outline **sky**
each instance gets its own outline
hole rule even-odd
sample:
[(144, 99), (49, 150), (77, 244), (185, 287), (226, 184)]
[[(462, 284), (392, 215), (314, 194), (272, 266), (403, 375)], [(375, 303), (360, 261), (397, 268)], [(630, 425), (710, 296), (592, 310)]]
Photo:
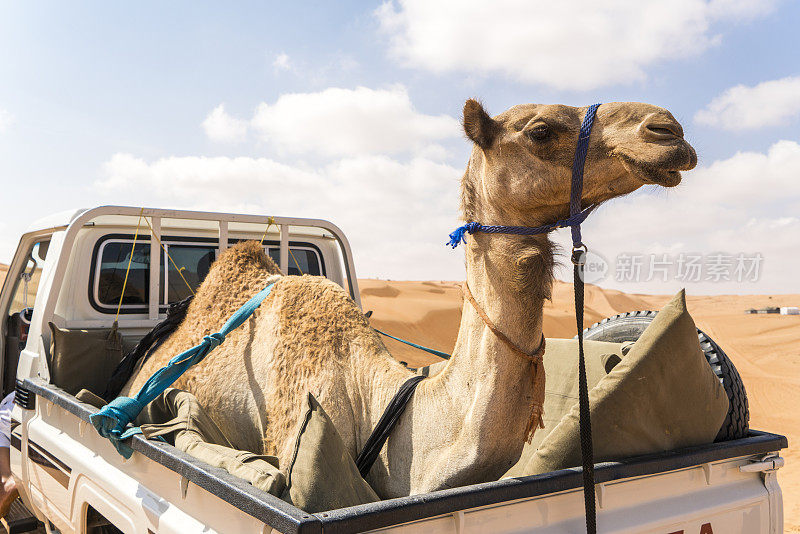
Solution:
[[(583, 236), (593, 254), (591, 282), (626, 291), (669, 293), (685, 286), (690, 293), (800, 293), (796, 272), (800, 251), (800, 62), (797, 58), (800, 2), (785, 0), (660, 0), (566, 1), (498, 0), (493, 2), (404, 0), (384, 2), (136, 2), (0, 2), (0, 263), (10, 261), (21, 233), (36, 219), (66, 209), (114, 204), (325, 218), (340, 226), (351, 240), (359, 277), (460, 280), (464, 277), (463, 250), (445, 248), (446, 235), (459, 225), (458, 187), (471, 147), (459, 126), (464, 100), (476, 96), (493, 115), (519, 103), (559, 103), (580, 106), (596, 102), (641, 101), (665, 107), (680, 121), (700, 160), (675, 189), (646, 188), (606, 204), (585, 222)], [(562, 231), (553, 238), (568, 248), (568, 234)]]

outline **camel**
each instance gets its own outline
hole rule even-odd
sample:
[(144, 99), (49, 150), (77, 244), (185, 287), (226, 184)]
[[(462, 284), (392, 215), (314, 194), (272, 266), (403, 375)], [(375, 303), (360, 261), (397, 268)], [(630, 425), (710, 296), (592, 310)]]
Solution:
[[(254, 315), (201, 363), (191, 369), (174, 385), (193, 393), (237, 448), (277, 456), (282, 467), (289, 464), (308, 392), (312, 392), (329, 415), (354, 459), (394, 394), (413, 373), (393, 358), (362, 312), (340, 286), (320, 276), (282, 276)], [(474, 305), (465, 301), (457, 340), (450, 360), (437, 375), (422, 381), (366, 479), (382, 499), (495, 480), (517, 462), (528, 434), (534, 395), (530, 359), (520, 358), (487, 327)], [(493, 118), (472, 98), (463, 107), (463, 128), (474, 146), (461, 182), (461, 208), (464, 220), (490, 224), (537, 226), (568, 216), (571, 168), (581, 120), (587, 109), (560, 105), (517, 105)], [(672, 188), (681, 182), (681, 171), (692, 169), (698, 161), (694, 150), (683, 138), (683, 129), (667, 110), (643, 103), (613, 103), (600, 105), (590, 139), (583, 188), (584, 205), (625, 195), (648, 183)], [(469, 237), (466, 249), (466, 281), (476, 302), (501, 332), (527, 354), (535, 354), (542, 338), (542, 310), (552, 288), (555, 247), (547, 235), (524, 236), (477, 233)], [(121, 394), (135, 393), (147, 378), (173, 356), (199, 342), (203, 335), (216, 331), (232, 313), (265, 285), (265, 280), (279, 271), (255, 241), (237, 244), (220, 255), (198, 291), (183, 323), (130, 380)]]

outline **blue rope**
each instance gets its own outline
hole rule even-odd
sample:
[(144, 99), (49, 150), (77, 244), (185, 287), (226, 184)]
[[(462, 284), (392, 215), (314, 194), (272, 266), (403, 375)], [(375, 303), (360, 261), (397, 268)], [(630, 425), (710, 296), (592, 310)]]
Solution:
[(132, 455), (133, 449), (122, 441), (135, 434), (142, 433), (139, 427), (126, 428), (139, 414), (144, 408), (177, 380), (190, 367), (202, 361), (211, 351), (224, 342), (227, 335), (245, 322), (255, 311), (270, 293), (274, 285), (273, 281), (249, 300), (231, 316), (218, 332), (205, 336), (200, 344), (181, 353), (174, 357), (163, 367), (154, 373), (133, 397), (119, 396), (90, 417), (90, 421), (100, 435), (109, 439), (123, 457), (128, 458)]
[(470, 222), (458, 228), (449, 235), (450, 239), (446, 244), (455, 249), (462, 242), (466, 244), (466, 234), (473, 234), (477, 232), (492, 233), (498, 233), (520, 235), (536, 235), (550, 232), (556, 229), (567, 227), (575, 227), (581, 224), (587, 217), (599, 204), (592, 204), (584, 210), (565, 219), (537, 227), (512, 226), (496, 225), (482, 225), (476, 222)]
[(493, 225), (483, 225), (477, 222), (470, 222), (459, 227), (449, 235), (450, 239), (446, 244), (454, 249), (462, 242), (466, 244), (466, 233), (471, 235), (477, 232), (501, 234), (526, 235), (536, 235), (550, 232), (560, 228), (571, 227), (574, 247), (582, 245), (581, 238), (580, 226), (591, 212), (599, 205), (594, 203), (581, 211), (583, 176), (590, 135), (597, 109), (601, 104), (595, 104), (588, 107), (581, 126), (572, 169), (570, 207), (570, 214), (568, 218), (551, 223), (536, 227)]
[[(572, 168), (570, 208), (570, 216), (572, 217), (581, 212), (581, 206), (583, 183), (583, 177), (589, 140), (597, 109), (600, 105), (599, 103), (589, 106), (582, 122), (580, 130)], [(580, 223), (573, 225), (571, 229), (572, 234), (573, 246), (578, 246), (582, 245)]]
[(384, 336), (388, 337), (405, 344), (435, 355), (445, 359), (450, 359), (451, 355), (434, 349), (428, 348), (406, 340), (393, 336), (378, 329), (373, 327), (375, 331)]

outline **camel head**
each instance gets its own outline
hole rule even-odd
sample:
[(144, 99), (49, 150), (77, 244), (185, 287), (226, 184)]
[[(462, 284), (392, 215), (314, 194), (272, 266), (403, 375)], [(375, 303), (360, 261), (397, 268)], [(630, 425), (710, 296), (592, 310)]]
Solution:
[[(478, 221), (484, 224), (532, 226), (553, 222), (568, 215), (572, 166), (581, 122), (587, 109), (560, 105), (523, 104), (515, 106), (492, 118), (476, 100), (469, 99), (464, 106), (463, 124), (466, 134), (474, 144), (469, 166), (462, 183), (462, 210), (467, 221)], [(693, 169), (698, 159), (694, 150), (684, 139), (682, 127), (666, 109), (643, 103), (622, 102), (603, 104), (599, 107), (591, 134), (584, 174), (583, 205), (605, 201), (634, 191), (646, 183), (672, 188), (681, 182), (681, 171)]]

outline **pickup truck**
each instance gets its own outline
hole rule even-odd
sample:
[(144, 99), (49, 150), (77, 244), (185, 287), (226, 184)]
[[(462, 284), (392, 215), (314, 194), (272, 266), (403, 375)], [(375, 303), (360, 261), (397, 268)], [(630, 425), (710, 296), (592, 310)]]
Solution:
[[(35, 223), (22, 236), (0, 294), (0, 345), (2, 394), (17, 391), (12, 416), (11, 465), (24, 505), (34, 518), (9, 521), (13, 533), (38, 528), (47, 532), (78, 533), (122, 532), (130, 534), (206, 532), (236, 533), (429, 532), (437, 533), (514, 532), (548, 533), (583, 532), (584, 525), (581, 468), (467, 486), (313, 514), (307, 513), (223, 471), (200, 461), (163, 442), (132, 437), (133, 456), (126, 461), (88, 422), (95, 409), (51, 383), (48, 362), (51, 322), (62, 328), (91, 330), (112, 327), (135, 234), (137, 239), (118, 325), (126, 343), (133, 343), (164, 318), (169, 305), (188, 296), (182, 277), (196, 287), (219, 252), (239, 240), (258, 239), (285, 274), (301, 272), (325, 276), (344, 287), (360, 306), (360, 298), (351, 250), (344, 234), (333, 224), (323, 220), (111, 206), (55, 214)], [(779, 451), (788, 446), (784, 436), (752, 430), (744, 438), (596, 465), (598, 523), (601, 532), (680, 534), (783, 533), (783, 504), (776, 472), (784, 463)], [(140, 215), (147, 217), (151, 227), (139, 232)]]

